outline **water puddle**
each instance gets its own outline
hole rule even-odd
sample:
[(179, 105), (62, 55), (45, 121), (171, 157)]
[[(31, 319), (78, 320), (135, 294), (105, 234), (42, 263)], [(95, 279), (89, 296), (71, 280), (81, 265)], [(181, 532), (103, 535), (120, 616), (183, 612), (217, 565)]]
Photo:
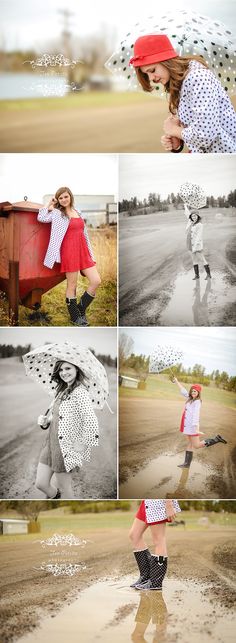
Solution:
[(199, 281), (192, 281), (192, 271), (186, 273), (182, 273), (178, 275), (175, 281), (173, 294), (168, 304), (160, 316), (159, 324), (163, 326), (170, 326), (174, 325), (185, 326), (193, 325), (198, 326), (206, 326), (215, 325), (222, 322), (222, 312), (226, 306), (234, 303), (236, 296), (236, 288), (231, 286), (227, 285), (224, 274), (212, 272), (212, 279), (205, 281), (205, 273), (201, 272)]
[(93, 643), (97, 641), (104, 643), (124, 643), (132, 641), (141, 641), (149, 643), (175, 642), (188, 643), (199, 643), (199, 641), (221, 643), (227, 643), (234, 640), (235, 626), (235, 617), (231, 611), (224, 608), (217, 609), (210, 597), (211, 585), (198, 582), (172, 579), (168, 578), (164, 583), (163, 592), (156, 591), (140, 592), (129, 587), (130, 583), (134, 581), (135, 577), (127, 576), (117, 581), (107, 580), (98, 582), (82, 592), (76, 601), (62, 609), (60, 613), (54, 617), (45, 618), (37, 630), (19, 639), (20, 643), (44, 643), (48, 640), (52, 643), (64, 643), (68, 641), (72, 643)]
[(181, 469), (177, 466), (184, 461), (184, 452), (177, 454), (173, 453), (169, 453), (163, 454), (151, 461), (148, 465), (126, 481), (120, 485), (119, 496), (121, 499), (128, 498), (153, 498), (158, 493), (159, 497), (180, 498), (219, 498), (215, 491), (208, 490), (207, 479), (210, 475), (217, 475), (214, 469), (208, 465), (204, 464), (197, 460), (195, 453), (189, 469)]

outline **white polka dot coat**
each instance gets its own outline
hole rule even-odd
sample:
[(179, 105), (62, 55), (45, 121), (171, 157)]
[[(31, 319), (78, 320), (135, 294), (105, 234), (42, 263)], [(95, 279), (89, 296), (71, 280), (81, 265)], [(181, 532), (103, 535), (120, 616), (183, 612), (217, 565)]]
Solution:
[[(82, 467), (83, 461), (89, 461), (91, 456), (91, 447), (99, 445), (99, 430), (97, 417), (93, 409), (89, 394), (84, 385), (80, 384), (70, 393), (66, 399), (62, 401), (59, 407), (59, 413), (58, 436), (60, 447), (67, 473), (76, 467)], [(82, 444), (87, 446), (82, 454), (77, 451), (78, 447)]]
[[(185, 414), (184, 421), (183, 434), (188, 435), (199, 435), (199, 426), (201, 407), (201, 402), (198, 398), (192, 402), (186, 402), (185, 407)], [(180, 393), (186, 398), (190, 397), (188, 391), (182, 386)]]
[[(49, 243), (46, 254), (44, 260), (44, 265), (49, 268), (53, 268), (55, 262), (61, 263), (60, 250), (62, 242), (67, 231), (70, 221), (68, 217), (62, 215), (60, 209), (54, 208), (51, 212), (45, 207), (40, 209), (37, 218), (39, 222), (44, 223), (51, 223), (51, 230)], [(88, 250), (92, 260), (95, 261), (86, 226), (84, 224), (84, 230), (83, 230)], [(77, 210), (80, 215), (81, 216), (80, 210)]]
[(202, 64), (197, 61), (190, 61), (189, 66), (189, 72), (184, 80), (182, 84), (178, 109), (178, 116), (180, 121), (183, 126), (182, 137), (190, 151), (200, 153), (232, 153), (236, 152), (236, 114), (228, 95), (218, 79), (210, 69), (205, 68)]
[[(147, 499), (144, 500), (145, 506), (145, 511), (147, 523), (158, 522), (166, 519), (167, 517), (166, 508), (166, 504), (165, 500), (153, 500)], [(182, 511), (181, 510), (177, 501), (178, 500), (172, 500), (176, 514), (177, 513)]]
[[(194, 224), (189, 217), (191, 213), (192, 214), (199, 214), (198, 210), (189, 210), (185, 204), (185, 215), (187, 219), (186, 231), (187, 235), (187, 245), (188, 249), (192, 252), (203, 251), (203, 226), (200, 221)], [(190, 234), (190, 240), (189, 237), (189, 232)]]

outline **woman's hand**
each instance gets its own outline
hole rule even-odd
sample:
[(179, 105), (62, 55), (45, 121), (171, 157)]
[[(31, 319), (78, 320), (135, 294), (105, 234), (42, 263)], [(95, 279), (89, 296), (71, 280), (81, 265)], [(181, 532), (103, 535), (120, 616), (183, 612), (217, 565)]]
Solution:
[(49, 212), (50, 211), (51, 211), (56, 207), (57, 201), (55, 198), (56, 197), (53, 197), (48, 204), (48, 206), (46, 206)]
[(161, 137), (161, 143), (165, 150), (168, 151), (176, 150), (180, 147), (181, 143), (181, 141), (179, 138), (175, 137), (167, 136), (165, 135)]
[(171, 500), (166, 500), (166, 511), (168, 522), (172, 522), (174, 521), (176, 516), (176, 512), (173, 505), (173, 501)]
[(37, 422), (39, 426), (43, 427), (45, 430), (48, 427), (51, 421), (52, 417), (48, 415), (40, 415)]
[(73, 446), (74, 451), (75, 451), (81, 455), (84, 453), (87, 448), (87, 445), (82, 443), (78, 441), (76, 441)]
[(179, 124), (179, 120), (174, 116), (170, 115), (164, 122), (163, 128), (165, 135), (169, 136), (170, 137), (176, 137), (181, 140), (182, 140), (182, 130)]
[(178, 381), (176, 377), (172, 377), (171, 379), (172, 383), (174, 383), (178, 384)]

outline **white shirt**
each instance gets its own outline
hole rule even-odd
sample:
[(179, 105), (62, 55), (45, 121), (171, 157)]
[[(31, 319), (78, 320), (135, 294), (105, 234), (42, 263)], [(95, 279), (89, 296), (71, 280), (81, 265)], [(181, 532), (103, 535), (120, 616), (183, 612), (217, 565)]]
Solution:
[(181, 87), (180, 100), (178, 110), (178, 116), (184, 128), (182, 132), (182, 137), (190, 151), (201, 153), (231, 153), (236, 152), (236, 114), (228, 95), (218, 79), (210, 69), (205, 68), (202, 64), (197, 61), (190, 61), (189, 66), (189, 72), (183, 82)]
[[(185, 410), (184, 427), (183, 433), (189, 435), (194, 435), (198, 434), (198, 429), (200, 414), (201, 406), (201, 402), (198, 398), (192, 402), (187, 402), (185, 406)], [(185, 398), (189, 397), (188, 391), (183, 387), (180, 392)]]

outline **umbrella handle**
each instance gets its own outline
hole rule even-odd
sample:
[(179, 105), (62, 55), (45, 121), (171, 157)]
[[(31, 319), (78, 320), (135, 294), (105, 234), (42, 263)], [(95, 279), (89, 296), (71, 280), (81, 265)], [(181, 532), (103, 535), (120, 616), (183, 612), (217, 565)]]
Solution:
[(113, 413), (114, 415), (114, 412), (110, 407), (107, 401), (105, 399), (105, 404), (107, 405), (108, 409), (112, 415)]

